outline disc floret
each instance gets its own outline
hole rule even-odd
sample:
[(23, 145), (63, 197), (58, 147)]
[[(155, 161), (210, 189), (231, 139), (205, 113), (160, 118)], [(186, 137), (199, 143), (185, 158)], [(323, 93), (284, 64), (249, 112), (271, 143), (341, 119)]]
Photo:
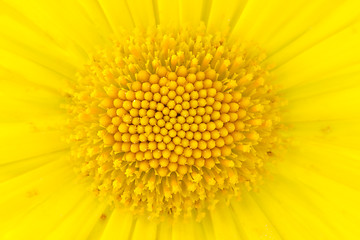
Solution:
[(100, 51), (79, 75), (79, 79), (71, 91), (72, 101), (69, 105), (72, 133), (70, 138), (75, 142), (72, 149), (74, 161), (78, 167), (78, 171), (91, 180), (95, 192), (106, 197), (117, 205), (125, 206), (135, 212), (147, 212), (152, 216), (169, 215), (176, 216), (180, 215), (189, 216), (196, 212), (200, 217), (205, 210), (211, 208), (223, 197), (238, 196), (242, 187), (250, 188), (260, 179), (264, 164), (279, 140), (275, 133), (279, 125), (278, 109), (279, 101), (269, 80), (268, 68), (263, 64), (264, 54), (255, 46), (239, 44), (230, 44), (222, 34), (207, 34), (203, 28), (195, 31), (185, 29), (175, 32), (164, 31), (160, 29), (144, 32), (139, 31), (132, 35), (116, 41), (112, 49)]

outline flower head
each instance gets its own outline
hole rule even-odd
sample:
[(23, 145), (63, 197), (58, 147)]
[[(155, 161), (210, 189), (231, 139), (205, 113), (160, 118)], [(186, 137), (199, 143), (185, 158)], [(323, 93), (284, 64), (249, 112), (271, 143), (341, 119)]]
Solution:
[(279, 120), (278, 111), (279, 100), (270, 82), (267, 67), (263, 64), (264, 54), (256, 47), (239, 42), (231, 44), (219, 33), (213, 35), (206, 32), (204, 25), (199, 29), (173, 29), (166, 31), (159, 28), (147, 31), (141, 31), (118, 40), (113, 47), (94, 56), (92, 61), (80, 75), (79, 79), (73, 85), (71, 102), (68, 106), (72, 120), (70, 126), (73, 143), (72, 152), (81, 173), (92, 178), (95, 192), (108, 195), (115, 204), (123, 204), (126, 208), (138, 212), (146, 212), (150, 216), (169, 215), (203, 215), (204, 209), (212, 209), (216, 201), (233, 195), (239, 196), (241, 187), (251, 187), (260, 178), (264, 163), (279, 144), (279, 139), (276, 135)]
[(0, 130), (0, 192), (0, 239), (190, 239), (353, 239), (360, 234), (357, 226), (359, 211), (359, 107), (359, 1), (250, 0), (172, 1), (159, 0), (133, 1), (88, 0), (42, 1), (5, 0), (0, 2)]

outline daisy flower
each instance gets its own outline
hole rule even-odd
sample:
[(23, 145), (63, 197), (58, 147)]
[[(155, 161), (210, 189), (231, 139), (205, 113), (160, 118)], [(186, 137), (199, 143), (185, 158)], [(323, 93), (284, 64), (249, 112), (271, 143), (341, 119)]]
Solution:
[(3, 0), (0, 4), (0, 114), (0, 153), (0, 239), (198, 239), (356, 239), (359, 234), (360, 127), (359, 86), (360, 66), (360, 5), (358, 1), (254, 0), (183, 0), (175, 1), (155, 0), (115, 1), (109, 0), (43, 1)]

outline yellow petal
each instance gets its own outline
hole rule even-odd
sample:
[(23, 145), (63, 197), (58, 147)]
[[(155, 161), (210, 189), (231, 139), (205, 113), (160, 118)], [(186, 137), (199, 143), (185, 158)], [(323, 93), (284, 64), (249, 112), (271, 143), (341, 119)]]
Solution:
[[(95, 1), (96, 3), (94, 7), (97, 10), (103, 11), (102, 14), (110, 26), (113, 32), (120, 35), (120, 31), (123, 27), (123, 29), (131, 30), (135, 25), (135, 23), (129, 11), (129, 7), (127, 1), (122, 0), (118, 1), (114, 0), (98, 0), (100, 1)], [(88, 5), (88, 1), (84, 1), (84, 5)]]
[[(53, 218), (60, 217), (59, 215), (63, 214), (61, 206), (65, 207), (67, 198), (71, 203), (71, 199), (75, 199), (79, 191), (79, 185), (73, 184), (74, 175), (65, 159), (63, 154), (54, 160), (51, 155), (47, 158), (48, 162), (40, 167), (13, 177), (5, 182), (0, 183), (0, 189), (1, 193), (0, 204), (1, 215), (0, 222), (0, 236), (12, 236), (15, 234), (25, 234), (35, 233), (31, 228), (37, 228), (37, 234), (41, 229), (41, 221), (45, 222)], [(73, 186), (77, 188), (74, 194), (72, 191)], [(34, 219), (37, 219), (38, 225), (35, 225)]]
[(134, 22), (136, 27), (142, 28), (156, 25), (158, 20), (157, 11), (155, 11), (154, 4), (152, 3), (156, 1), (146, 0), (135, 0), (133, 1), (126, 1), (132, 18)]
[(157, 3), (158, 12), (159, 20), (160, 24), (167, 27), (179, 27), (180, 19), (180, 5), (179, 3), (175, 4), (174, 3), (173, 1), (163, 0), (158, 0)]
[(215, 238), (218, 239), (226, 239), (233, 240), (245, 238), (242, 230), (237, 223), (235, 214), (232, 209), (227, 206), (223, 203), (219, 203), (214, 210), (210, 213), (211, 217), (212, 225), (214, 230)]
[(228, 28), (231, 30), (237, 22), (239, 18), (242, 14), (248, 2), (247, 0), (242, 1), (226, 0), (215, 0), (211, 1), (205, 1), (207, 2), (211, 2), (211, 6), (209, 10), (208, 17), (207, 26), (211, 31), (215, 31), (224, 30)]
[(131, 236), (132, 232), (132, 226), (136, 223), (136, 219), (130, 214), (122, 211), (118, 209), (115, 209), (112, 213), (101, 237), (102, 240), (106, 240), (109, 239), (109, 240), (114, 239), (114, 235), (115, 236), (120, 239), (127, 239)]
[(99, 202), (97, 198), (96, 200), (95, 197), (89, 194), (83, 198), (79, 204), (60, 222), (50, 233), (47, 237), (47, 239), (77, 239), (87, 239), (91, 233), (93, 226), (99, 222), (105, 222), (107, 217), (104, 213), (108, 204)]
[(150, 221), (149, 220), (144, 218), (145, 217), (142, 217), (136, 221), (135, 226), (133, 230), (132, 237), (130, 237), (134, 240), (156, 240), (158, 229), (158, 223)]
[(252, 199), (250, 194), (245, 191), (241, 200), (242, 201), (232, 201), (231, 208), (234, 212), (235, 220), (237, 225), (241, 228), (244, 233), (246, 239), (281, 239), (281, 235), (278, 233), (277, 229), (273, 226), (271, 220), (264, 213), (259, 205)]
[(204, 2), (208, 2), (210, 1), (201, 0), (197, 1), (187, 0), (182, 0), (179, 2), (180, 8), (180, 23), (186, 25), (192, 24), (196, 25), (198, 24), (202, 21), (203, 3)]
[(19, 14), (24, 16), (37, 25), (37, 27), (41, 29), (65, 49), (69, 49), (73, 52), (77, 53), (80, 56), (86, 57), (88, 52), (93, 52), (95, 47), (100, 44), (104, 46), (104, 37), (95, 30), (94, 23), (91, 22), (79, 4), (74, 1), (62, 1), (55, 4), (45, 1), (41, 1), (37, 2), (36, 9), (32, 3), (14, 0), (16, 1), (5, 1), (6, 4), (16, 9), (19, 13)]

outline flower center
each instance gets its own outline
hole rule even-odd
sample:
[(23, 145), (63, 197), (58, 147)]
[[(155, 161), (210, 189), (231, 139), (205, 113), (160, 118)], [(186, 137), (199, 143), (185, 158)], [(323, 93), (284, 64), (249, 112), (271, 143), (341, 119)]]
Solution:
[(141, 31), (117, 41), (111, 49), (99, 52), (79, 75), (79, 80), (74, 85), (71, 94), (72, 100), (69, 106), (73, 158), (79, 172), (91, 180), (94, 191), (108, 199), (113, 203), (139, 213), (145, 212), (152, 216), (172, 215), (171, 216), (198, 214), (200, 218), (206, 209), (210, 209), (221, 199), (239, 195), (242, 187), (250, 188), (262, 175), (264, 165), (279, 142), (276, 132), (279, 127), (278, 107), (279, 101), (268, 79), (269, 75), (266, 66), (262, 62), (265, 55), (256, 47), (239, 43), (230, 44), (226, 41), (226, 37), (219, 33), (211, 35), (202, 28), (194, 31), (187, 29), (164, 32), (160, 29)]

